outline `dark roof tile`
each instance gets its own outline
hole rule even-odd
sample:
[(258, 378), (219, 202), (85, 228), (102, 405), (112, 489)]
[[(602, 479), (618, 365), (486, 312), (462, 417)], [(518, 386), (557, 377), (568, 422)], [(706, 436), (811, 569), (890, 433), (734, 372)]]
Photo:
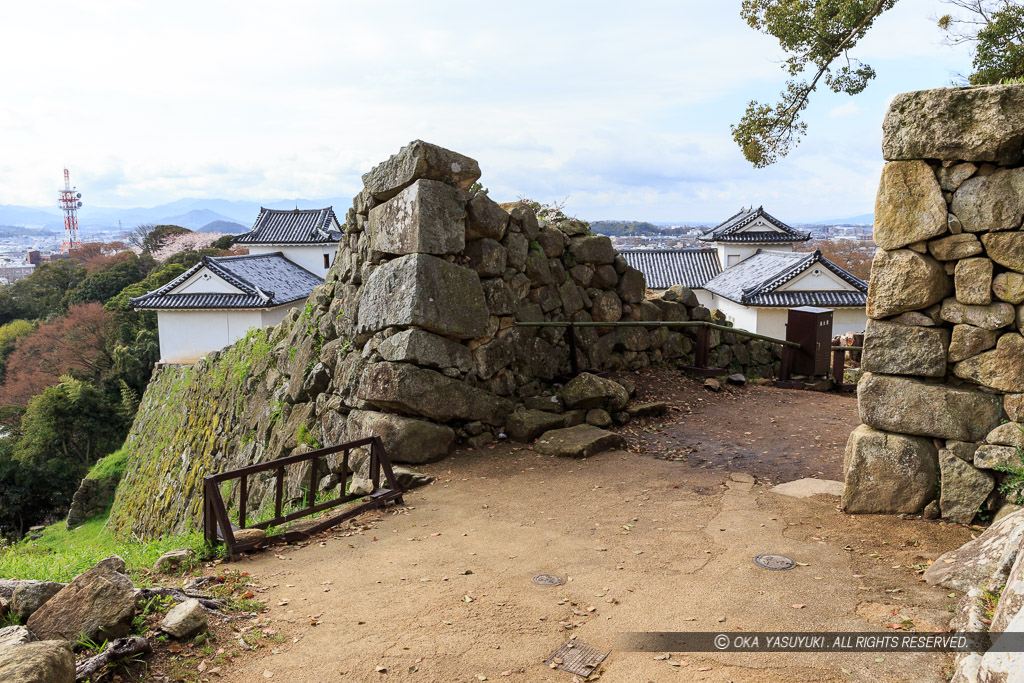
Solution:
[(643, 273), (648, 288), (665, 289), (674, 285), (683, 285), (690, 288), (702, 288), (706, 282), (721, 273), (721, 267), (716, 249), (712, 248), (685, 249), (635, 250), (624, 250), (619, 252), (629, 265)]
[[(702, 241), (722, 242), (757, 243), (802, 242), (810, 239), (810, 232), (800, 232), (764, 211), (762, 206), (755, 209), (744, 209), (717, 226), (701, 234), (699, 238)], [(768, 231), (743, 232), (742, 229), (759, 218), (766, 222), (783, 232)]]
[(252, 229), (236, 238), (235, 242), (239, 244), (322, 244), (339, 242), (342, 232), (332, 206), (321, 209), (301, 210), (277, 210), (261, 208), (260, 213)]
[[(726, 270), (704, 285), (708, 291), (741, 304), (755, 306), (797, 306), (806, 305), (839, 306), (865, 306), (866, 300), (867, 284), (822, 256), (821, 252), (789, 252), (758, 250), (755, 254)], [(817, 263), (853, 286), (855, 290), (776, 291), (782, 286), (806, 271)]]

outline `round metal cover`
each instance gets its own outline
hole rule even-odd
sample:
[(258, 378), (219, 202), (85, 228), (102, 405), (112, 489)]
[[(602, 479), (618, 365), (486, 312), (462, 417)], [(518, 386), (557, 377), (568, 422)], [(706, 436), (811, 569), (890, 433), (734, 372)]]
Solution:
[(552, 574), (542, 573), (532, 577), (532, 582), (535, 584), (545, 586), (557, 586), (562, 585), (566, 582), (561, 577)]
[(765, 553), (755, 557), (754, 562), (759, 566), (766, 569), (779, 571), (784, 570), (788, 570), (794, 568), (796, 564), (794, 560), (784, 555), (773, 553)]

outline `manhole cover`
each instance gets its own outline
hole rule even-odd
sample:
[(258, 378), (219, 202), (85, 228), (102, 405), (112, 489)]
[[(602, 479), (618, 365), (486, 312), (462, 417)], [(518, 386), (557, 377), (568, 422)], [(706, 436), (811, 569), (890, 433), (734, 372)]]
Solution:
[(760, 567), (771, 570), (788, 570), (793, 568), (796, 564), (794, 560), (784, 555), (772, 553), (760, 554), (754, 558), (754, 562)]
[(556, 575), (544, 573), (543, 574), (539, 574), (532, 577), (532, 582), (535, 584), (545, 586), (558, 586), (565, 583), (564, 579)]
[(601, 653), (597, 648), (577, 640), (570, 640), (562, 646), (544, 662), (547, 666), (575, 674), (586, 679), (594, 672), (609, 655), (610, 651)]

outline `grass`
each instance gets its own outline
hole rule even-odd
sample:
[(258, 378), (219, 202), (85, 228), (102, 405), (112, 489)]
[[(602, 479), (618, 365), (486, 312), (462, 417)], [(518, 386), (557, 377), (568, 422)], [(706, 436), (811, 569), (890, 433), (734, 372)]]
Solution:
[(86, 476), (91, 479), (106, 479), (115, 478), (120, 479), (126, 469), (129, 459), (129, 451), (123, 448), (106, 456), (95, 463)]
[(185, 548), (191, 549), (198, 558), (210, 554), (200, 532), (193, 532), (171, 536), (148, 542), (127, 541), (116, 538), (104, 528), (107, 514), (89, 520), (73, 530), (66, 530), (64, 522), (51, 525), (41, 532), (42, 536), (34, 540), (28, 537), (10, 547), (0, 549), (0, 578), (31, 579), (68, 582), (107, 556), (116, 554), (124, 559), (129, 573), (137, 585), (144, 585), (149, 581), (145, 571), (151, 568), (160, 555), (170, 550)]

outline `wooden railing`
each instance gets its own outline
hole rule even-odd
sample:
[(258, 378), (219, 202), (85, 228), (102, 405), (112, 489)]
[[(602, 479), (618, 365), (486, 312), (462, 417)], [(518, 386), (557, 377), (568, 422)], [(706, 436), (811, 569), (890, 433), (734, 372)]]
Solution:
[[(258, 547), (303, 539), (309, 535), (330, 527), (370, 509), (383, 506), (391, 500), (401, 504), (404, 491), (398, 486), (389, 457), (379, 437), (373, 436), (204, 477), (204, 536), (210, 545), (225, 544), (230, 558)], [(275, 471), (274, 517), (247, 526), (249, 483), (249, 476), (270, 471)], [(236, 540), (235, 532), (246, 529), (266, 529), (364, 498), (368, 499), (363, 504), (346, 509), (343, 513), (332, 516), (298, 532), (287, 532), (253, 540)], [(283, 509), (284, 501), (285, 469), (299, 464), (310, 462), (310, 485), (305, 491), (304, 506), (287, 514)], [(319, 477), (319, 460), (335, 453), (343, 453), (341, 470), (339, 474), (341, 493), (337, 498), (318, 503)], [(351, 451), (366, 446), (370, 447), (369, 471), (372, 490), (369, 494), (346, 493), (346, 480), (352, 471), (349, 465)], [(239, 479), (238, 524), (231, 523), (220, 489), (221, 483)]]

